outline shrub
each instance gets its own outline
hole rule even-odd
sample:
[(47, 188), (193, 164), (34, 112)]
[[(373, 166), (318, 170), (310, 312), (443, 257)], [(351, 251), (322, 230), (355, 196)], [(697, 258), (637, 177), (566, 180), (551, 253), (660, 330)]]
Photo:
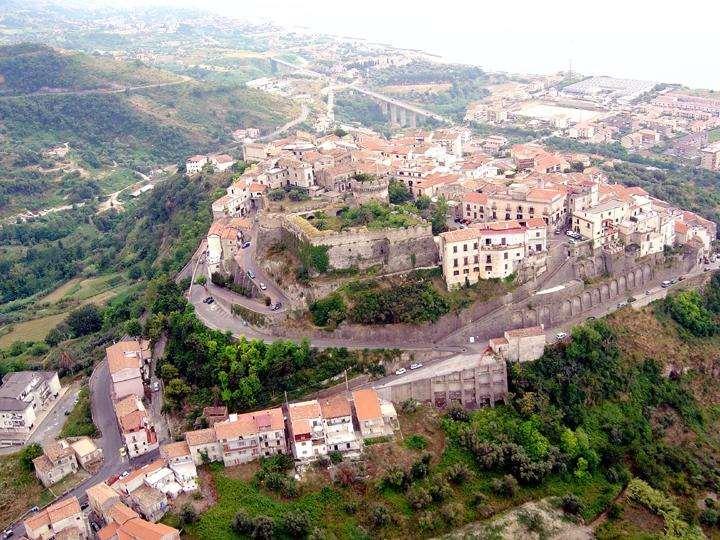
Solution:
[(333, 294), (316, 301), (311, 304), (309, 309), (312, 315), (313, 323), (317, 326), (336, 326), (344, 320), (347, 314), (347, 309), (343, 298), (338, 294)]
[(392, 515), (390, 511), (387, 506), (381, 503), (376, 503), (371, 507), (370, 514), (371, 523), (373, 527), (377, 528), (381, 528), (388, 525), (392, 522)]
[(415, 480), (426, 478), (429, 473), (429, 467), (427, 463), (422, 460), (416, 462), (411, 466), (410, 475)]
[(232, 529), (237, 533), (241, 535), (247, 535), (251, 533), (254, 527), (252, 518), (248, 515), (246, 511), (240, 509), (236, 514), (233, 520), (232, 525)]
[(497, 495), (509, 498), (514, 497), (517, 493), (518, 487), (518, 483), (515, 477), (508, 474), (502, 478), (493, 480), (492, 487), (493, 490)]
[(434, 501), (440, 502), (452, 496), (453, 493), (452, 489), (445, 479), (440, 476), (435, 476), (431, 481), (429, 491)]
[(358, 504), (357, 501), (353, 500), (347, 500), (343, 505), (343, 510), (349, 515), (353, 515), (357, 512), (358, 508)]
[(388, 487), (397, 491), (400, 491), (405, 489), (409, 483), (409, 479), (407, 473), (403, 470), (399, 468), (393, 468), (388, 471), (383, 478), (383, 484)]
[(718, 522), (718, 512), (713, 509), (706, 509), (701, 512), (699, 517), (699, 521), (703, 524), (712, 527), (716, 526)]
[(455, 463), (447, 468), (445, 472), (445, 476), (447, 480), (455, 484), (459, 485), (464, 483), (472, 476), (472, 472), (468, 466), (464, 463)]
[(426, 507), (432, 503), (433, 499), (428, 490), (422, 487), (414, 487), (408, 492), (407, 497), (408, 503), (412, 508), (417, 509), (421, 509)]
[(275, 526), (273, 520), (267, 516), (258, 516), (253, 521), (253, 529), (251, 535), (252, 539), (263, 540), (271, 540), (273, 537)]
[(417, 434), (413, 434), (405, 439), (405, 446), (410, 449), (415, 450), (424, 450), (428, 445), (428, 441), (424, 436)]
[(469, 414), (467, 410), (460, 405), (454, 404), (448, 409), (447, 415), (453, 420), (459, 422), (469, 422)]
[(623, 507), (616, 503), (614, 501), (610, 506), (608, 510), (608, 516), (611, 520), (615, 520), (621, 517), (623, 512)]
[(576, 515), (580, 514), (583, 510), (583, 506), (582, 502), (576, 495), (572, 494), (565, 494), (561, 499), (560, 503), (561, 507), (565, 513)]
[(420, 405), (420, 404), (415, 398), (409, 398), (402, 402), (401, 407), (402, 412), (407, 414), (411, 414), (417, 411)]
[(465, 509), (461, 503), (457, 502), (449, 502), (440, 507), (440, 515), (445, 522), (451, 525), (458, 524), (464, 520)]
[(310, 528), (310, 518), (305, 512), (299, 511), (288, 511), (283, 518), (283, 528), (291, 538), (301, 538), (307, 536)]
[(431, 510), (427, 510), (422, 513), (418, 518), (418, 526), (421, 530), (426, 532), (431, 531), (437, 528), (440, 524), (437, 515)]
[(341, 485), (346, 487), (354, 484), (357, 479), (357, 475), (354, 467), (350, 465), (341, 465), (337, 470), (336, 475), (336, 479)]
[(186, 503), (181, 508), (179, 516), (180, 520), (183, 525), (187, 525), (195, 523), (198, 519), (198, 515), (194, 507), (190, 504)]
[(545, 521), (543, 517), (539, 512), (533, 511), (524, 511), (518, 514), (518, 522), (525, 526), (528, 531), (538, 534), (541, 538), (545, 536), (546, 530)]
[(24, 470), (30, 472), (34, 471), (34, 467), (33, 460), (43, 454), (43, 450), (40, 444), (34, 443), (27, 446), (20, 451), (20, 462)]
[(328, 455), (329, 458), (332, 464), (337, 464), (343, 461), (343, 456), (341, 452), (337, 451), (331, 451)]

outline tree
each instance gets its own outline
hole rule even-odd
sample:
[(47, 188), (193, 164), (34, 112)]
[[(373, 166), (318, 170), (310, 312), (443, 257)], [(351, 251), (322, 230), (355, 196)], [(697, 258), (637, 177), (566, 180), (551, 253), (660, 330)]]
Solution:
[(164, 380), (162, 381), (168, 382), (172, 379), (179, 377), (179, 371), (173, 364), (165, 362), (160, 367), (160, 377)]
[(198, 517), (197, 511), (195, 509), (190, 503), (187, 503), (182, 506), (179, 516), (181, 521), (184, 525), (194, 524), (197, 521)]
[(253, 521), (246, 511), (240, 509), (236, 514), (233, 520), (232, 527), (235, 532), (241, 535), (247, 535), (252, 532), (254, 526)]
[(102, 316), (100, 310), (93, 304), (89, 304), (72, 311), (69, 315), (66, 321), (73, 334), (74, 337), (80, 337), (100, 330), (102, 326)]
[(165, 386), (164, 393), (165, 400), (169, 407), (174, 408), (181, 404), (186, 396), (190, 394), (191, 390), (190, 386), (181, 378), (175, 378), (170, 380), (168, 384)]
[(402, 181), (394, 180), (394, 179), (389, 182), (388, 191), (389, 198), (389, 202), (393, 204), (402, 204), (411, 200), (412, 199), (412, 195), (410, 191)]
[(440, 196), (437, 201), (431, 215), (432, 234), (437, 235), (447, 230), (447, 225), (448, 205), (444, 196)]
[(142, 325), (138, 319), (131, 319), (125, 323), (125, 332), (129, 335), (135, 337), (142, 335)]
[(262, 540), (270, 540), (272, 539), (275, 527), (273, 520), (267, 516), (257, 516), (253, 522), (253, 528), (251, 536), (253, 539)]
[(20, 451), (20, 462), (24, 470), (30, 472), (34, 471), (34, 467), (33, 460), (42, 455), (43, 455), (43, 450), (40, 444), (34, 443), (27, 446)]

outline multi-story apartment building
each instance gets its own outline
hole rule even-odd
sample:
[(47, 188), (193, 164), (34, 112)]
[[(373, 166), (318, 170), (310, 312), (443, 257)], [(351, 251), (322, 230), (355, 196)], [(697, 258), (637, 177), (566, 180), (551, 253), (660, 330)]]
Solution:
[(359, 451), (361, 447), (361, 442), (356, 435), (353, 424), (351, 404), (347, 398), (340, 394), (332, 397), (319, 400), (326, 438), (326, 447), (329, 452), (333, 451), (348, 452)]
[(87, 489), (86, 493), (88, 497), (88, 502), (90, 507), (97, 515), (101, 517), (107, 522), (111, 521), (110, 513), (110, 509), (120, 502), (120, 495), (104, 481)]
[(542, 219), (535, 218), (527, 221), (524, 227), (516, 221), (505, 221), (489, 223), (480, 223), (468, 228), (444, 232), (439, 235), (439, 248), (443, 273), (449, 289), (467, 284), (472, 284), (481, 279), (504, 278), (516, 272), (528, 257), (547, 252), (547, 227)]
[(149, 360), (151, 355), (148, 344), (133, 340), (129, 341), (122, 341), (106, 348), (106, 356), (109, 370), (111, 377), (113, 398), (119, 400), (132, 395), (142, 399), (144, 395), (143, 380), (147, 373)]
[(717, 171), (720, 170), (720, 141), (711, 144), (706, 147), (702, 148), (700, 153), (701, 157), (701, 166), (706, 169), (713, 171)]
[(215, 423), (214, 428), (224, 464), (228, 466), (242, 464), (259, 458), (286, 452), (283, 412), (280, 408), (275, 408), (237, 415), (231, 415), (228, 421)]
[(49, 540), (55, 538), (78, 538), (82, 540), (91, 537), (88, 521), (80, 506), (78, 499), (74, 496), (53, 504), (37, 512), (24, 521), (26, 535), (31, 540)]
[(186, 432), (185, 436), (193, 461), (197, 465), (202, 465), (206, 460), (211, 462), (222, 461), (222, 455), (220, 447), (214, 427)]
[(8, 373), (3, 379), (2, 386), (0, 386), (0, 446), (14, 444), (23, 444), (36, 423), (37, 414), (59, 396), (61, 388), (57, 372), (45, 371), (24, 371)]
[(148, 416), (145, 408), (140, 399), (133, 395), (130, 395), (115, 404), (115, 409), (118, 422), (128, 453), (131, 458), (144, 454), (158, 448), (159, 444), (157, 434)]
[(621, 222), (629, 216), (630, 206), (628, 201), (614, 198), (610, 198), (588, 209), (574, 213), (572, 217), (572, 229), (591, 241), (593, 249), (608, 244), (619, 239), (619, 227)]
[(65, 440), (54, 441), (43, 446), (43, 454), (33, 460), (34, 468), (37, 476), (46, 488), (58, 482), (68, 475), (76, 473), (78, 469), (78, 464), (75, 453), (71, 445)]
[(311, 460), (327, 454), (326, 437), (321, 409), (317, 400), (288, 404), (288, 417), (289, 437), (293, 455), (299, 460)]

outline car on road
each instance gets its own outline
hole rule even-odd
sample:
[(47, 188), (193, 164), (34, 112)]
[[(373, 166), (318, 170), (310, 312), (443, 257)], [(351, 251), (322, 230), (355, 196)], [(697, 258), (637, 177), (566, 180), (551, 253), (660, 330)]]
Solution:
[(80, 506), (82, 510), (83, 510), (89, 507), (89, 501), (83, 501)]
[(214, 302), (214, 298), (212, 297), (206, 297), (203, 301), (203, 303), (208, 304), (210, 304)]
[(555, 338), (558, 340), (562, 340), (568, 337), (568, 334), (565, 332), (559, 332), (555, 334)]
[(121, 473), (119, 478), (122, 479), (126, 478), (130, 473), (130, 471), (126, 470)]
[(241, 247), (243, 248), (241, 249), (245, 249), (249, 247), (250, 247), (251, 243), (248, 241), (246, 242), (244, 242)]
[(666, 280), (661, 283), (661, 287), (666, 288), (670, 286), (672, 284), (671, 281), (667, 280)]
[(255, 275), (253, 271), (247, 269), (246, 274), (250, 279), (255, 279)]
[(671, 284), (676, 284), (678, 281), (678, 279), (676, 278), (672, 278), (670, 281)]
[(704, 272), (706, 272), (710, 271), (710, 267), (708, 266), (707, 266), (704, 268)]
[(30, 512), (37, 512), (39, 511), (39, 507), (37, 506), (33, 506), (30, 510)]
[(685, 280), (685, 276), (683, 275), (679, 276), (677, 279), (679, 280), (677, 281), (681, 281)]
[(616, 306), (619, 308), (623, 308), (627, 306), (628, 304), (628, 302), (626, 301), (622, 301)]
[(573, 245), (577, 244), (577, 240), (573, 239), (568, 240), (569, 244)]
[(276, 311), (282, 308), (282, 303), (280, 302), (276, 302), (271, 308), (272, 311)]
[(152, 386), (152, 390), (157, 392), (158, 391), (160, 390), (160, 385), (158, 381), (154, 381)]
[(12, 537), (14, 535), (14, 531), (11, 529), (6, 529), (3, 534), (3, 538), (7, 539), (8, 538)]
[(99, 525), (97, 523), (93, 522), (91, 522), (91, 528), (92, 528), (94, 532), (98, 532), (100, 529)]
[(592, 321), (596, 319), (596, 317), (594, 316), (590, 316), (585, 320), (590, 321)]
[(423, 365), (423, 364), (419, 362), (415, 362), (417, 363), (413, 363), (409, 366), (411, 371), (412, 370), (418, 369), (424, 366)]
[(407, 370), (405, 368), (401, 368), (395, 371), (396, 376), (397, 375), (401, 375), (405, 373), (406, 373)]
[(259, 284), (260, 289), (264, 291), (267, 290), (267, 287), (265, 283), (261, 282)]
[(66, 409), (68, 410), (65, 410), (64, 414), (65, 416), (69, 416), (71, 413), (71, 409)]
[(650, 290), (646, 290), (645, 293), (645, 295), (650, 295), (652, 294)]

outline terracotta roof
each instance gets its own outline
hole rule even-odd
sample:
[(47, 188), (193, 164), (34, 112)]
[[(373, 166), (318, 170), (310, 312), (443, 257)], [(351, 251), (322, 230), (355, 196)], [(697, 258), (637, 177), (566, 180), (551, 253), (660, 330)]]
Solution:
[(528, 337), (544, 335), (544, 331), (542, 326), (532, 326), (534, 327), (529, 327), (510, 330), (506, 331), (506, 335), (512, 337)]
[(44, 454), (32, 460), (33, 464), (35, 470), (39, 472), (47, 472), (53, 469), (53, 464), (45, 454)]
[(110, 523), (102, 528), (96, 533), (98, 540), (109, 540), (116, 536), (116, 532), (119, 527), (119, 525), (114, 522)]
[(492, 346), (496, 347), (508, 344), (508, 340), (504, 337), (496, 337), (498, 338), (493, 338), (489, 339), (488, 343)]
[(24, 522), (27, 528), (34, 530), (47, 525), (51, 525), (74, 515), (82, 512), (77, 497), (74, 496), (53, 504), (35, 514)]
[(166, 466), (166, 463), (164, 459), (158, 459), (142, 467), (131, 472), (126, 478), (118, 480), (118, 483), (123, 484), (126, 486), (131, 482), (136, 479), (140, 477), (145, 478), (149, 474), (157, 470)]
[(93, 486), (92, 486), (85, 491), (88, 497), (93, 499), (102, 506), (105, 502), (115, 497), (120, 496), (111, 487), (104, 482), (102, 482)]
[(237, 420), (232, 421), (230, 420), (216, 423), (214, 427), (218, 440), (230, 440), (247, 435), (256, 434), (258, 431), (254, 418), (249, 414), (238, 415)]
[(206, 418), (213, 417), (227, 417), (228, 413), (228, 408), (225, 406), (207, 406), (203, 408), (202, 416)]
[(146, 422), (147, 417), (144, 411), (135, 411), (130, 413), (119, 418), (119, 422), (123, 433), (131, 432), (136, 431), (142, 428)]
[(160, 456), (166, 459), (169, 459), (186, 456), (190, 456), (190, 452), (188, 444), (186, 441), (182, 441), (165, 444), (160, 447)]
[(541, 188), (535, 188), (530, 190), (529, 190), (526, 196), (527, 201), (533, 200), (545, 202), (550, 202), (558, 198), (562, 197), (563, 193), (558, 190), (547, 189)]
[(378, 393), (373, 389), (370, 388), (353, 391), (352, 394), (358, 421), (376, 420), (383, 417), (380, 406), (380, 399)]
[(267, 186), (263, 184), (255, 182), (254, 182), (250, 184), (250, 191), (253, 192), (263, 192), (267, 190)]
[(439, 236), (443, 238), (447, 242), (455, 242), (464, 241), (480, 237), (480, 229), (473, 227), (462, 229), (457, 229), (450, 231), (442, 232)]
[(140, 343), (136, 341), (122, 341), (106, 348), (106, 356), (108, 360), (108, 367), (111, 374), (127, 368), (140, 368), (142, 361), (142, 351)]
[(688, 229), (688, 227), (685, 223), (678, 220), (674, 222), (674, 228), (675, 232), (683, 234), (687, 233)]
[(119, 502), (112, 506), (108, 511), (108, 516), (111, 520), (119, 525), (121, 525), (128, 521), (134, 518), (138, 518), (140, 516), (136, 512), (123, 503)]
[(207, 157), (203, 155), (195, 155), (190, 157), (185, 161), (190, 162), (196, 162), (201, 161), (207, 159)]
[(339, 418), (352, 415), (350, 403), (344, 395), (337, 395), (329, 398), (321, 399), (320, 404), (321, 411), (324, 418)]
[(115, 403), (115, 407), (116, 415), (119, 419), (134, 412), (144, 410), (144, 407), (138, 398), (134, 395), (130, 395)]
[(484, 205), (487, 204), (487, 195), (482, 193), (472, 192), (466, 193), (463, 197), (463, 202), (467, 202), (471, 203)]
[(57, 441), (54, 441), (43, 446), (43, 452), (52, 462), (56, 462), (63, 458), (73, 455), (72, 447), (64, 440)]
[(547, 226), (546, 222), (541, 218), (531, 218), (526, 221), (526, 227), (529, 228), (543, 228)]
[(187, 442), (189, 446), (195, 446), (212, 443), (217, 441), (215, 429), (211, 428), (202, 429), (193, 431), (189, 431), (185, 433), (186, 442)]
[(170, 536), (178, 537), (180, 531), (161, 523), (151, 523), (140, 518), (136, 518), (130, 520), (117, 529), (118, 540), (159, 540), (165, 537)]

